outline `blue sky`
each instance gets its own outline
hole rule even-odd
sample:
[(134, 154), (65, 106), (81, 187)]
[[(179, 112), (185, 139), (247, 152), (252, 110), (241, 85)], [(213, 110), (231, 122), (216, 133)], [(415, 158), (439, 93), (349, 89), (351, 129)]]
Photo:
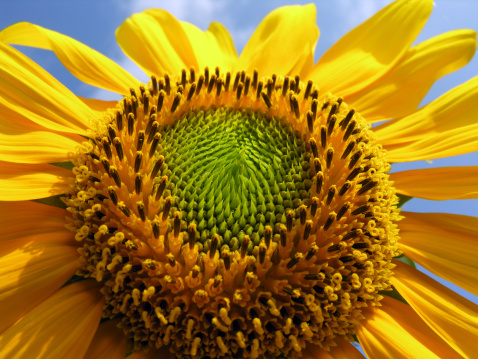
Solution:
[[(80, 1), (62, 0), (53, 1), (17, 0), (0, 0), (0, 28), (22, 21), (28, 21), (68, 35), (103, 53), (117, 62), (140, 79), (147, 81), (146, 75), (124, 55), (115, 40), (115, 30), (129, 15), (151, 7), (164, 8), (181, 20), (190, 22), (205, 30), (211, 21), (218, 21), (227, 27), (231, 33), (239, 53), (258, 24), (267, 13), (280, 5), (308, 3), (304, 1), (265, 0), (267, 1), (249, 0), (223, 1), (213, 0), (190, 1), (186, 0), (167, 1), (159, 0), (120, 0), (114, 1), (84, 0)], [(387, 0), (316, 0), (317, 22), (322, 32), (316, 50), (316, 59), (344, 34), (365, 20), (391, 1)], [(461, 28), (469, 28), (478, 31), (478, 1), (470, 0), (436, 0), (434, 10), (428, 22), (416, 41), (419, 42), (444, 32)], [(79, 96), (107, 99), (116, 99), (115, 95), (82, 83), (71, 75), (51, 53), (43, 50), (20, 48), (24, 53), (31, 57)], [(404, 206), (405, 210), (421, 212), (443, 212), (478, 216), (478, 200), (454, 201), (431, 201), (414, 199)], [(437, 81), (421, 104), (426, 104), (450, 89), (478, 75), (478, 55), (467, 66)], [(478, 152), (470, 154), (437, 160), (430, 164), (424, 161), (394, 165), (393, 171), (408, 169), (432, 167), (478, 165)], [(478, 304), (478, 298), (450, 284), (445, 284)]]

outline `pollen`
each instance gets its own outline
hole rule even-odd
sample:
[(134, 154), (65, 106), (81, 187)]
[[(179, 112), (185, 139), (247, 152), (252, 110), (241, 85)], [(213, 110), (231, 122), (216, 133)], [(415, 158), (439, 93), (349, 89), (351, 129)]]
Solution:
[(381, 298), (380, 291), (390, 290), (391, 258), (397, 255), (397, 198), (388, 177), (390, 166), (383, 150), (361, 116), (340, 98), (330, 94), (320, 95), (318, 87), (311, 81), (304, 83), (297, 77), (260, 77), (258, 72), (221, 73), (218, 67), (212, 73), (206, 68), (201, 74), (193, 68), (175, 76), (152, 77), (150, 83), (135, 89), (93, 125), (74, 159), (74, 180), (65, 201), (70, 213), (68, 226), (75, 234), (83, 264), (77, 275), (98, 280), (105, 299), (103, 320), (117, 318), (134, 351), (166, 347), (179, 358), (243, 358), (297, 357), (310, 342), (327, 350), (339, 337), (353, 342), (354, 325), (362, 319), (361, 308), (377, 305)]

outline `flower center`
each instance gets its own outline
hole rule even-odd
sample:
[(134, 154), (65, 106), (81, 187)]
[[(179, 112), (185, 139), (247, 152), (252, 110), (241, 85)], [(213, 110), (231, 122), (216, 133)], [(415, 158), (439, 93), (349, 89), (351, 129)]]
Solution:
[(154, 76), (147, 89), (142, 87), (123, 100), (91, 129), (89, 142), (85, 142), (74, 159), (76, 180), (66, 201), (72, 216), (69, 225), (83, 245), (79, 250), (85, 264), (77, 275), (94, 278), (102, 284), (105, 298), (104, 318), (121, 318), (121, 326), (136, 350), (166, 346), (178, 357), (294, 357), (310, 342), (327, 349), (338, 335), (352, 341), (354, 324), (361, 318), (360, 307), (377, 304), (381, 297), (377, 291), (390, 289), (391, 258), (397, 254), (396, 241), (397, 198), (388, 180), (389, 163), (364, 121), (339, 98), (329, 95), (321, 97), (312, 82), (303, 85), (299, 78), (265, 77), (238, 73), (233, 82), (230, 74), (209, 74), (208, 68), (199, 77), (192, 68), (188, 74), (185, 70), (173, 83), (168, 75), (158, 80)]

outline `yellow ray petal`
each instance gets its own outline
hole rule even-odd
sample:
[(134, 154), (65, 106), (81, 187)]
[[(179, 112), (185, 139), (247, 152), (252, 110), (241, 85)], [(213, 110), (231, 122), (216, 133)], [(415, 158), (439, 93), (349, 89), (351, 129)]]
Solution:
[(165, 10), (157, 9), (150, 9), (138, 14), (135, 14), (126, 20), (117, 30), (116, 34), (117, 40), (123, 51), (149, 75), (161, 75), (165, 72), (178, 76), (183, 68), (187, 70), (191, 67), (202, 71), (205, 66), (209, 66), (212, 70), (217, 66), (222, 66), (225, 71), (230, 70), (231, 65), (237, 58), (231, 37), (225, 28), (217, 24), (212, 24), (208, 30), (203, 32), (192, 25), (180, 22)]
[(129, 88), (138, 86), (139, 81), (117, 64), (103, 55), (87, 46), (67, 36), (40, 26), (25, 22), (21, 22), (8, 27), (0, 32), (0, 41), (11, 44), (28, 46), (52, 50), (62, 63), (72, 74), (85, 83), (98, 87), (122, 94), (129, 94)]
[(404, 171), (390, 174), (390, 180), (394, 181), (394, 185), (398, 193), (413, 197), (435, 200), (464, 199), (473, 199), (478, 198), (478, 166), (451, 167), (432, 168)]
[[(378, 81), (374, 82), (359, 92), (345, 98), (348, 103), (353, 105), (370, 122), (405, 116), (416, 109), (434, 82), (441, 77), (459, 69), (470, 61), (476, 49), (476, 32), (469, 30), (456, 30), (432, 38), (410, 49), (396, 65)], [(407, 132), (419, 136), (423, 136), (422, 130), (414, 131), (413, 127)], [(420, 126), (415, 123), (420, 121), (410, 121), (409, 128), (411, 123), (416, 127)], [(392, 128), (393, 139), (399, 136)], [(475, 104), (478, 91), (475, 84)], [(435, 117), (430, 117), (429, 122), (436, 121)], [(421, 126), (427, 125), (424, 120), (425, 124), (420, 122)], [(474, 105), (474, 113), (478, 111)], [(465, 95), (470, 98), (470, 93)], [(410, 116), (416, 118), (416, 114)], [(459, 103), (454, 104), (459, 107)], [(471, 107), (468, 106), (465, 111)]]
[(83, 133), (87, 127), (90, 120), (98, 118), (99, 114), (88, 107), (66, 88), (40, 67), (21, 53), (9, 46), (0, 42), (0, 103), (32, 121), (52, 130), (66, 132)]
[(431, 328), (453, 348), (465, 358), (476, 358), (478, 350), (478, 306), (469, 301), (417, 270), (401, 262), (395, 261), (398, 267), (394, 268), (395, 275), (391, 278), (391, 282), (412, 307)]
[(96, 358), (107, 359), (124, 359), (126, 356), (127, 350), (125, 342), (125, 336), (122, 330), (117, 327), (119, 320), (109, 320), (99, 325), (99, 326), (85, 356), (85, 359), (91, 358), (92, 359)]
[(433, 332), (413, 310), (410, 306), (389, 297), (385, 297), (381, 300), (382, 307), (370, 307), (363, 310), (364, 315), (367, 319), (360, 322), (356, 329), (356, 333), (360, 343), (368, 358), (425, 358), (429, 359), (434, 358), (438, 359), (445, 358), (449, 359), (461, 357), (449, 347), (438, 335)]
[(322, 90), (346, 97), (358, 92), (382, 76), (394, 66), (406, 52), (423, 27), (431, 12), (434, 3), (430, 0), (400, 0), (392, 3), (377, 13), (371, 18), (348, 33), (332, 46), (320, 59), (308, 77), (317, 82)]
[(49, 298), (36, 307), (16, 323), (0, 335), (0, 357), (5, 358), (83, 358), (98, 326), (101, 317), (104, 298), (100, 293), (96, 282), (92, 280), (85, 280), (62, 288)]
[(92, 109), (99, 112), (103, 112), (111, 108), (115, 108), (118, 101), (107, 101), (95, 99), (91, 99), (77, 96), (79, 99), (88, 106)]
[(270, 75), (274, 73), (278, 75), (306, 75), (311, 69), (313, 65), (313, 54), (319, 33), (316, 23), (316, 10), (314, 4), (303, 6), (298, 5), (282, 7), (273, 11), (264, 18), (249, 40), (241, 54), (236, 69), (252, 71), (256, 68), (261, 75)]
[(334, 359), (332, 355), (328, 352), (321, 348), (315, 345), (311, 344), (307, 344), (305, 348), (305, 349), (302, 350), (302, 358), (305, 359)]
[(0, 333), (60, 288), (79, 268), (79, 255), (71, 232), (64, 228), (59, 231), (49, 231), (40, 223), (36, 222), (38, 226), (45, 233), (33, 234), (2, 242), (0, 249), (0, 315), (2, 319), (0, 323)]
[(32, 132), (14, 135), (8, 135), (0, 133), (0, 156), (4, 161), (22, 163), (51, 163), (68, 161), (74, 153), (77, 146), (85, 140), (82, 137), (74, 135), (62, 135), (44, 131)]
[(19, 238), (33, 236), (38, 234), (67, 231), (65, 227), (65, 217), (68, 211), (59, 208), (29, 201), (24, 201), (10, 202), (0, 201), (0, 228), (3, 228), (0, 232), (0, 241), (4, 241), (13, 240)]
[(434, 159), (453, 156), (478, 151), (478, 126), (473, 124), (437, 134), (432, 136), (428, 136), (423, 139), (404, 145), (400, 145), (392, 147), (388, 146), (387, 160), (390, 162), (404, 162), (422, 160)]
[(330, 353), (334, 359), (364, 359), (364, 356), (349, 342), (341, 338), (335, 340), (338, 346), (330, 348)]
[(469, 216), (439, 213), (416, 213), (403, 211), (404, 219), (400, 221), (400, 249), (409, 257), (427, 269), (445, 279), (458, 285), (474, 294), (478, 295), (478, 262), (476, 258), (476, 248), (478, 248), (478, 218)]
[(379, 139), (381, 144), (386, 148), (392, 148), (398, 144), (420, 139), (426, 136), (435, 134), (476, 123), (478, 115), (478, 109), (476, 105), (478, 101), (478, 77), (476, 77), (449, 91), (437, 99), (407, 117), (389, 121), (373, 129)]
[(13, 135), (18, 134), (22, 134), (26, 132), (35, 131), (41, 131), (46, 129), (43, 126), (39, 125), (25, 117), (19, 114), (15, 111), (11, 109), (0, 103), (0, 133), (8, 134)]
[(0, 199), (3, 201), (17, 201), (43, 198), (65, 193), (68, 187), (68, 180), (72, 175), (72, 171), (46, 164), (23, 164), (0, 161)]

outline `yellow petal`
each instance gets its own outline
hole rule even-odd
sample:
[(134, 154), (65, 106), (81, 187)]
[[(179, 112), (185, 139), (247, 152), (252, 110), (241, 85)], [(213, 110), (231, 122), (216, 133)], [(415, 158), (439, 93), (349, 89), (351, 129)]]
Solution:
[(452, 167), (432, 168), (404, 171), (390, 174), (390, 180), (394, 181), (394, 185), (398, 193), (413, 197), (422, 198), (432, 200), (467, 199), (474, 199), (478, 198), (478, 166), (470, 166), (466, 167)]
[[(7, 237), (15, 237), (9, 240), (2, 240), (0, 250), (0, 315), (2, 319), (0, 323), (0, 333), (32, 309), (59, 289), (76, 271), (79, 267), (79, 256), (72, 233), (64, 227), (57, 228), (56, 223), (43, 215), (37, 215), (29, 216), (29, 211), (34, 207), (52, 215), (57, 215), (61, 214), (60, 219), (64, 218), (66, 211), (55, 208), (55, 212), (45, 206), (35, 202), (35, 206), (23, 205), (25, 206), (5, 205), (5, 202), (0, 202), (0, 207), (3, 215), (7, 210), (13, 212), (5, 215), (11, 217), (16, 214), (13, 224), (3, 223), (2, 232), (8, 232)], [(15, 229), (21, 224), (28, 229), (22, 228), (15, 233)], [(24, 206), (26, 213), (19, 211)], [(49, 227), (50, 222), (55, 225)], [(45, 217), (45, 222), (40, 220)], [(0, 236), (4, 238), (4, 233)]]
[(223, 67), (225, 71), (230, 70), (231, 64), (235, 62), (237, 57), (231, 37), (225, 28), (217, 24), (212, 24), (205, 33), (192, 25), (180, 22), (165, 10), (157, 9), (150, 9), (138, 14), (135, 14), (126, 20), (117, 30), (116, 35), (118, 43), (125, 53), (134, 61), (149, 75), (161, 75), (165, 72), (178, 76), (183, 68), (187, 70), (191, 67), (202, 71), (206, 65), (212, 70), (217, 66)]
[(122, 94), (129, 94), (129, 88), (138, 86), (139, 81), (113, 61), (87, 46), (67, 36), (40, 26), (25, 22), (21, 22), (8, 27), (0, 32), (0, 41), (12, 44), (35, 47), (43, 49), (52, 50), (62, 63), (72, 74), (85, 83), (98, 87)]
[(91, 99), (82, 97), (78, 97), (80, 100), (92, 109), (99, 112), (103, 112), (111, 108), (115, 108), (118, 101), (107, 101), (95, 99)]
[(15, 135), (16, 134), (22, 134), (26, 132), (37, 131), (41, 131), (46, 129), (43, 126), (39, 125), (25, 117), (19, 114), (15, 111), (11, 109), (0, 103), (0, 133)]
[(395, 261), (398, 267), (394, 268), (395, 275), (391, 278), (391, 282), (410, 305), (431, 328), (464, 358), (475, 358), (478, 351), (478, 305), (476, 305), (417, 270), (401, 262)]
[(432, 135), (475, 123), (478, 116), (478, 108), (476, 104), (478, 101), (478, 76), (456, 87), (414, 113), (406, 117), (387, 122), (374, 128), (374, 131), (377, 135), (381, 144), (387, 149), (393, 148), (399, 144), (417, 140)]
[(334, 359), (364, 359), (364, 357), (356, 347), (349, 342), (341, 338), (335, 340), (338, 346), (330, 348), (330, 353)]
[(415, 213), (401, 211), (405, 218), (399, 222), (400, 232), (400, 238), (399, 245), (404, 254), (427, 269), (445, 279), (458, 285), (472, 293), (478, 296), (478, 261), (476, 257), (476, 248), (478, 248), (478, 218), (461, 215), (438, 213)]
[(323, 92), (331, 92), (337, 95), (346, 97), (358, 92), (391, 70), (406, 52), (421, 30), (430, 15), (433, 5), (433, 0), (398, 0), (387, 6), (365, 22), (354, 29), (344, 36), (337, 42), (321, 57), (308, 77), (315, 81)]
[(278, 8), (267, 15), (262, 21), (249, 40), (241, 54), (236, 69), (249, 71), (258, 70), (260, 75), (270, 75), (275, 73), (280, 76), (291, 75), (306, 75), (311, 69), (313, 65), (313, 55), (316, 43), (319, 35), (319, 31), (316, 25), (316, 7), (312, 4), (303, 6), (297, 5)]
[(85, 356), (85, 359), (93, 358), (110, 359), (125, 359), (127, 351), (125, 340), (125, 336), (122, 330), (117, 327), (117, 325), (121, 320), (108, 320), (108, 321), (101, 323), (98, 328)]
[(36, 307), (16, 323), (0, 335), (0, 358), (65, 358), (78, 359), (83, 358), (99, 324), (102, 312), (104, 300), (94, 280), (85, 280), (62, 288), (49, 298)]
[[(398, 63), (388, 73), (359, 92), (345, 98), (346, 102), (356, 107), (368, 122), (374, 122), (386, 119), (402, 117), (415, 110), (434, 82), (441, 77), (459, 69), (470, 61), (476, 49), (476, 32), (469, 30), (457, 30), (437, 36), (410, 49)], [(435, 117), (429, 117), (429, 122), (410, 121), (413, 127), (423, 126), (430, 126), (430, 122), (436, 121)], [(423, 137), (423, 132), (419, 129), (407, 127), (408, 133)], [(392, 129), (393, 138), (399, 137), (399, 133)], [(474, 86), (475, 102), (477, 90)], [(426, 114), (419, 115), (420, 121)], [(417, 120), (417, 114), (410, 116)], [(478, 112), (474, 106), (474, 113)], [(470, 109), (469, 105), (465, 111)], [(471, 93), (465, 96), (470, 97)], [(460, 112), (464, 111), (460, 107)]]
[(6, 162), (0, 161), (0, 197), (2, 201), (17, 201), (43, 198), (65, 193), (68, 188), (68, 180), (72, 175), (72, 171), (47, 164), (25, 164)]
[(447, 131), (434, 135), (430, 135), (421, 140), (416, 141), (409, 144), (394, 146), (393, 148), (387, 147), (387, 158), (389, 162), (403, 162), (434, 159), (453, 156), (478, 151), (478, 126), (474, 124)]
[(0, 132), (0, 156), (4, 161), (22, 163), (49, 163), (69, 161), (79, 143), (85, 141), (82, 137), (74, 135), (62, 135), (44, 131), (32, 132), (14, 135), (7, 135)]
[(461, 357), (455, 352), (436, 334), (432, 331), (414, 311), (411, 307), (407, 305), (389, 297), (384, 297), (381, 301), (382, 307), (371, 307), (363, 309), (363, 313), (367, 319), (360, 322), (356, 329), (356, 334), (362, 347), (368, 358), (423, 358), (430, 359), (434, 358), (438, 359), (445, 358), (449, 359)]
[(35, 63), (19, 52), (8, 45), (0, 42), (0, 95), (0, 103), (32, 121), (52, 130), (64, 132), (83, 133), (88, 126), (90, 120), (97, 119), (100, 114), (87, 106), (65, 87)]

